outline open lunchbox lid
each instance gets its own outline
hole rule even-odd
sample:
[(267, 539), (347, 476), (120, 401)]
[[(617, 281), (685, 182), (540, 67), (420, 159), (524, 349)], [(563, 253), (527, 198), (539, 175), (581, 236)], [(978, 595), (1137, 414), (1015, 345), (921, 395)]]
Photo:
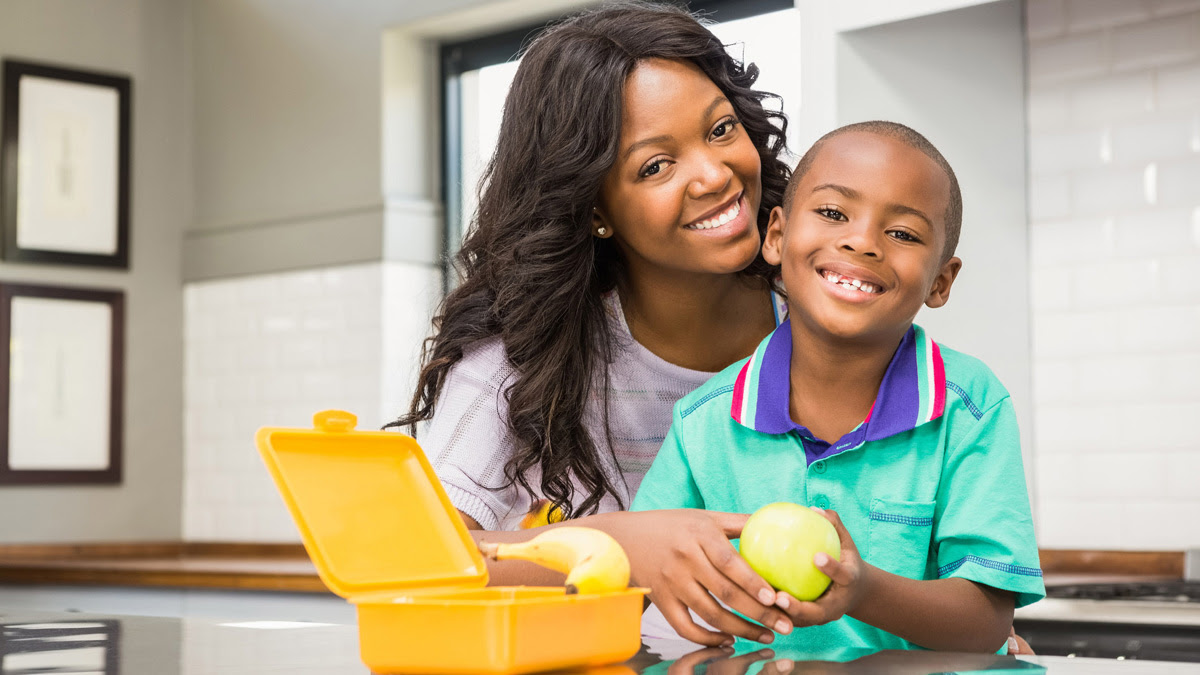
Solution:
[(314, 415), (314, 429), (261, 428), (256, 435), (257, 446), (301, 534), (302, 540), (325, 585), (342, 597), (422, 588), (486, 586), (488, 569), (478, 549), (415, 439), (396, 432), (354, 431), (357, 420), (352, 413), (329, 409)]

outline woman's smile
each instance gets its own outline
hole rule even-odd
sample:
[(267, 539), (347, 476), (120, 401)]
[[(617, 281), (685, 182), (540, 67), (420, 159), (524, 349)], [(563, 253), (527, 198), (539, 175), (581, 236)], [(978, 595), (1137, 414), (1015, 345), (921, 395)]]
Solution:
[(685, 230), (693, 231), (710, 236), (734, 236), (742, 234), (751, 223), (750, 210), (745, 202), (744, 193), (739, 192), (733, 200), (714, 209), (705, 214), (700, 218), (684, 226)]

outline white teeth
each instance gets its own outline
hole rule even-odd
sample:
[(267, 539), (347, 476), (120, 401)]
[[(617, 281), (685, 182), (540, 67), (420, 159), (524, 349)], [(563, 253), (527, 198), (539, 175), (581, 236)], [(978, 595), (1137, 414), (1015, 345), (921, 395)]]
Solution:
[(710, 229), (722, 226), (737, 217), (740, 212), (740, 198), (728, 209), (724, 212), (713, 217), (687, 227), (690, 229)]
[(879, 288), (873, 284), (856, 279), (846, 277), (834, 272), (825, 272), (824, 277), (827, 281), (847, 289), (873, 294), (881, 292)]

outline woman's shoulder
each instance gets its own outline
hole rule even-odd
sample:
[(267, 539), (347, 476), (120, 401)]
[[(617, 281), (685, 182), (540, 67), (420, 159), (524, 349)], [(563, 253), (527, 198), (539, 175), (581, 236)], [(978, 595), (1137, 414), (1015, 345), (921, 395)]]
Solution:
[(497, 390), (503, 387), (515, 371), (509, 359), (502, 339), (498, 335), (477, 341), (464, 349), (462, 357), (452, 368), (451, 378), (468, 378)]

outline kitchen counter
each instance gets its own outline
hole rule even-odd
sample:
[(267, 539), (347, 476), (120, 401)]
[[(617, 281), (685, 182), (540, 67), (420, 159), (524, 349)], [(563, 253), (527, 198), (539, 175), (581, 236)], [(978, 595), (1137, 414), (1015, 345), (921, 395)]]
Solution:
[(154, 543), (61, 545), (0, 545), (0, 584), (71, 584), (257, 590), (328, 593), (302, 546), (298, 544), (261, 544), (160, 542)]
[[(94, 544), (0, 545), (0, 584), (80, 584), (122, 586), (142, 586), (292, 591), (328, 593), (301, 544), (145, 542), (141, 543)], [(1183, 578), (1183, 552), (1122, 552), (1043, 550), (1041, 554), (1046, 586), (1092, 582), (1147, 581)]]
[[(0, 610), (0, 673), (88, 673), (108, 675), (205, 675), (212, 673), (255, 673), (266, 672), (335, 675), (367, 675), (368, 671), (359, 661), (356, 626), (290, 622), (224, 622), (212, 620), (69, 613), (17, 612)], [(948, 672), (972, 672), (1071, 675), (1093, 674), (1166, 675), (1196, 672), (1195, 664), (1056, 657), (1016, 657), (925, 652), (774, 653), (753, 645), (728, 658), (712, 650), (690, 651), (685, 643), (646, 639), (639, 654), (624, 664), (585, 671), (600, 675), (626, 675), (636, 673), (746, 673), (769, 672), (907, 675)]]

